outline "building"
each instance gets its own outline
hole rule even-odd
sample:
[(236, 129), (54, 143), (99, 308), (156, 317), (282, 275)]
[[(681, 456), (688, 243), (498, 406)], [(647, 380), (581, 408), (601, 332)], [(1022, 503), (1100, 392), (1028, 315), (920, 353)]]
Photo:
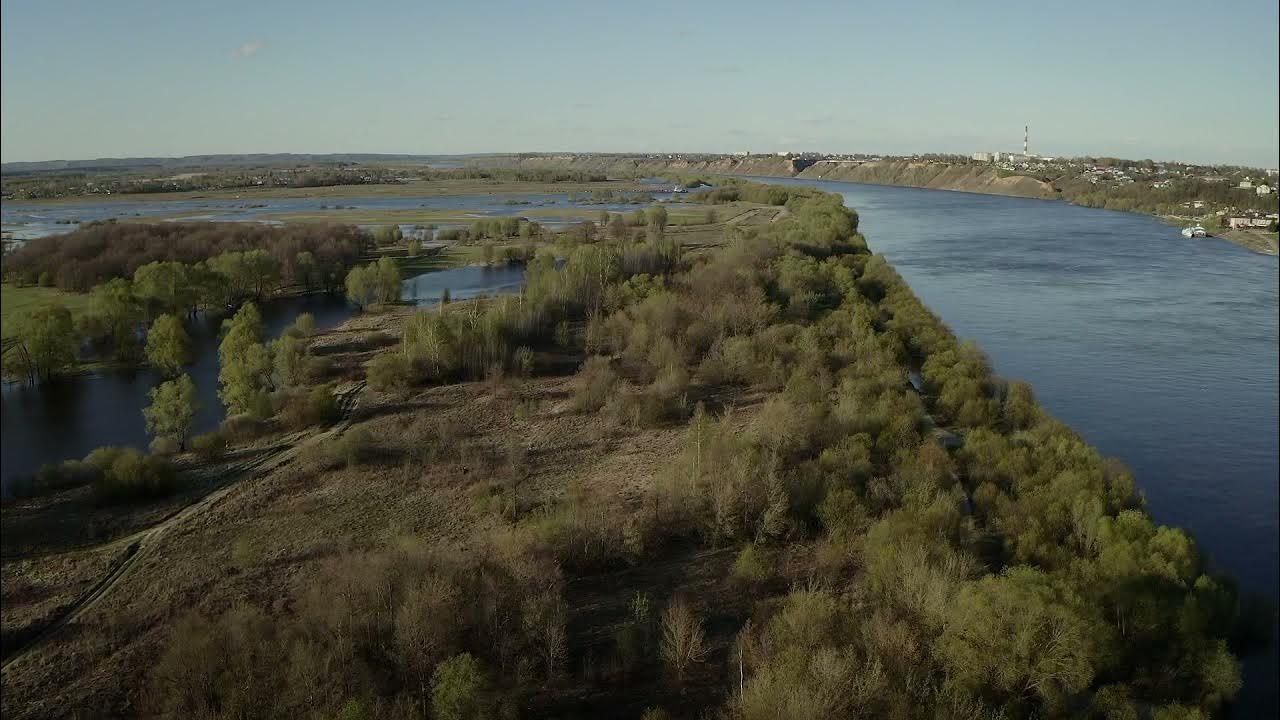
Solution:
[(1241, 180), (1238, 186), (1239, 189), (1249, 189), (1253, 188), (1253, 184), (1250, 177), (1246, 176), (1243, 180)]
[(1262, 196), (1270, 194), (1272, 192), (1272, 188), (1265, 184), (1261, 184), (1255, 187), (1255, 191), (1257, 195)]
[(1237, 216), (1228, 218), (1228, 226), (1233, 229), (1246, 228), (1267, 228), (1272, 221), (1266, 217), (1241, 217)]
[(973, 160), (980, 162), (994, 162), (998, 161), (999, 153), (983, 152), (976, 152), (971, 156)]

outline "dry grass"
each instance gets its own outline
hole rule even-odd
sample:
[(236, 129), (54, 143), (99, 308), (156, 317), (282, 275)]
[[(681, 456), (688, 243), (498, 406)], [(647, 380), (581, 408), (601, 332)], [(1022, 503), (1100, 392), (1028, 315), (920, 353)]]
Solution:
[[(4, 507), (6, 554), (15, 532), (26, 559), (5, 561), (5, 632), (46, 619), (107, 573), (126, 539), (207, 493), (252, 454), (266, 455), (283, 446), (299, 449), (264, 472), (249, 472), (204, 511), (187, 517), (87, 612), (25, 652), (4, 669), (3, 710), (6, 717), (39, 717), (76, 707), (99, 707), (114, 714), (139, 705), (143, 674), (153, 665), (178, 617), (192, 608), (211, 617), (248, 602), (270, 613), (289, 613), (327, 559), (350, 551), (386, 547), (407, 536), (439, 548), (478, 548), (515, 525), (534, 523), (544, 509), (576, 505), (602, 509), (612, 519), (634, 512), (662, 467), (681, 450), (683, 426), (638, 430), (608, 424), (601, 415), (570, 412), (573, 376), (474, 382), (423, 389), (398, 397), (365, 390), (350, 421), (371, 439), (372, 450), (355, 464), (332, 463), (330, 437), (308, 446), (309, 431), (265, 438), (201, 470), (199, 488), (171, 500), (76, 524), (74, 491)], [(571, 609), (572, 674), (589, 657), (609, 652), (596, 639), (611, 636), (608, 604), (628, 599), (641, 585), (655, 591), (659, 609), (677, 590), (703, 596), (726, 583), (734, 553), (687, 554), (675, 549), (674, 559), (628, 581), (588, 581), (568, 595), (582, 606)], [(394, 308), (380, 314), (362, 315), (315, 339), (314, 352), (332, 361), (339, 379), (355, 380), (370, 357), (395, 338), (408, 309)], [(589, 692), (560, 688), (535, 702), (547, 708), (595, 708)], [(708, 627), (711, 647), (729, 642)], [(600, 589), (618, 587), (617, 598), (603, 599)], [(665, 687), (655, 674), (652, 688)]]

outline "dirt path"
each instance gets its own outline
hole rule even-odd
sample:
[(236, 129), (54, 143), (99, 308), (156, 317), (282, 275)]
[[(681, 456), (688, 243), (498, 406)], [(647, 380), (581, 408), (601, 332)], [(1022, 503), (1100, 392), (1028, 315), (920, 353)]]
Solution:
[(320, 432), (304, 431), (290, 435), (264, 453), (257, 454), (229, 468), (226, 472), (228, 479), (222, 486), (195, 502), (170, 515), (152, 527), (109, 542), (101, 546), (76, 549), (80, 551), (126, 546), (125, 555), (113, 569), (65, 610), (62, 616), (52, 621), (23, 645), (13, 650), (0, 669), (5, 669), (57, 632), (61, 628), (77, 620), (90, 610), (137, 567), (140, 559), (147, 557), (159, 547), (165, 536), (175, 528), (207, 511), (240, 486), (242, 481), (254, 476), (264, 476), (290, 462), (307, 448), (337, 437), (350, 426), (352, 416), (365, 383), (361, 381), (337, 396), (342, 415), (338, 422)]

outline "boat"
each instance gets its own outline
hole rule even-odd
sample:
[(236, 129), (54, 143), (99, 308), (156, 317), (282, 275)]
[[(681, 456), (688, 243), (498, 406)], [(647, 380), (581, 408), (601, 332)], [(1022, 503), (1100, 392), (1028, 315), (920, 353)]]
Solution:
[(1202, 238), (1207, 237), (1207, 231), (1201, 225), (1196, 225), (1194, 226), (1185, 228), (1181, 231), (1183, 236), (1189, 238)]
[(680, 185), (676, 185), (671, 191), (673, 193), (678, 194), (687, 192), (687, 189)]

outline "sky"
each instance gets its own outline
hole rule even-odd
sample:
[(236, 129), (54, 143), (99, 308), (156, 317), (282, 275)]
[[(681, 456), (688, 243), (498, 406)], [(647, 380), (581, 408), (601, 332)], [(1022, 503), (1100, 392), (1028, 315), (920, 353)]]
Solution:
[(263, 152), (374, 152), (432, 154), (529, 151), (650, 152), (824, 151), (898, 154), (1021, 150), (1023, 124), (1031, 125), (1031, 152), (1056, 156), (1096, 155), (1274, 167), (1280, 164), (1280, 21), (1276, 0), (1238, 0), (1222, 7), (1190, 0), (1074, 2), (834, 1), (516, 2), (237, 2), (6, 0), (0, 4), (0, 161)]

